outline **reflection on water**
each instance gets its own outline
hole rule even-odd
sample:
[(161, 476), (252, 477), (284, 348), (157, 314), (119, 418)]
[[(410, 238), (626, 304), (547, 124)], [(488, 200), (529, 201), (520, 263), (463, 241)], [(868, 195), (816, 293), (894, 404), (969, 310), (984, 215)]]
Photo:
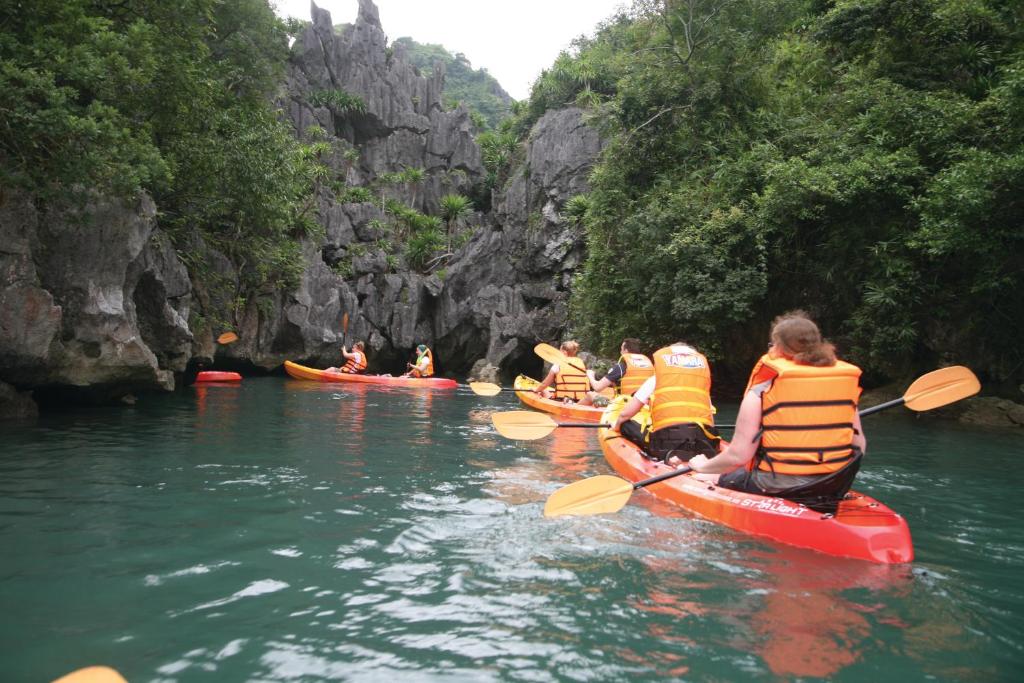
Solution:
[(999, 474), (957, 470), (960, 454), (980, 437), (906, 423), (881, 424), (872, 431), (873, 455), (860, 486), (909, 517), (920, 560), (913, 566), (891, 567), (838, 559), (751, 539), (639, 491), (620, 513), (597, 517), (544, 519), (542, 504), (560, 485), (607, 471), (592, 429), (557, 429), (543, 440), (516, 443), (495, 436), (490, 411), (519, 408), (515, 399), (265, 378), (141, 402), (136, 408), (42, 419), (34, 428), (0, 427), (0, 542), (6, 550), (0, 570), (0, 648), (6, 681), (48, 680), (85, 664), (105, 661), (134, 681), (321, 680), (770, 680), (1011, 680), (1024, 662), (1024, 544), (1020, 519), (1011, 503), (1022, 482), (1011, 463), (1018, 443), (985, 437)]

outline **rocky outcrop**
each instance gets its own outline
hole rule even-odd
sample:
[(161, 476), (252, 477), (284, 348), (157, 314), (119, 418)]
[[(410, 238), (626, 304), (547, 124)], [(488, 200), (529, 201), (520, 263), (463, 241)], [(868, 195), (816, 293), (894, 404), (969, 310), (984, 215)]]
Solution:
[(538, 341), (557, 341), (565, 331), (572, 275), (586, 257), (583, 229), (559, 213), (568, 199), (587, 190), (586, 177), (602, 145), (596, 132), (583, 123), (583, 111), (573, 108), (546, 113), (535, 126), (526, 144), (525, 162), (513, 170), (507, 189), (497, 195), (493, 227), (480, 231), (450, 268), (442, 293), (436, 328), (440, 342), (450, 355), (470, 361), (476, 357), (508, 370), (539, 365), (531, 350)]
[(1005, 399), (993, 397), (976, 397), (966, 401), (966, 408), (960, 416), (959, 421), (963, 423), (988, 427), (1024, 427), (1024, 405)]
[[(585, 256), (582, 229), (559, 215), (564, 202), (586, 189), (586, 176), (602, 145), (595, 131), (585, 125), (579, 108), (549, 113), (539, 121), (526, 144), (524, 162), (512, 171), (507, 188), (495, 194), (493, 215), (474, 218), (476, 234), (435, 273), (410, 272), (400, 254), (387, 253), (401, 237), (382, 228), (390, 221), (381, 209), (385, 199), (395, 199), (427, 213), (436, 213), (441, 195), (452, 193), (469, 194), (485, 175), (472, 123), (465, 108), (444, 112), (441, 97), (444, 74), (439, 68), (424, 77), (406, 61), (401, 50), (389, 51), (376, 8), (370, 0), (360, 0), (357, 22), (336, 34), (330, 14), (314, 6), (312, 25), (296, 43), (282, 103), (300, 137), (316, 125), (335, 150), (328, 161), (339, 185), (373, 188), (374, 202), (348, 204), (335, 191), (321, 194), (320, 215), (327, 239), (304, 247), (305, 270), (298, 290), (281, 294), (273, 313), (250, 311), (239, 323), (244, 340), (221, 352), (271, 369), (288, 357), (316, 364), (337, 364), (343, 313), (350, 313), (348, 340), (365, 340), (375, 369), (402, 370), (407, 352), (422, 341), (436, 348), (440, 371), (465, 374), (478, 359), (505, 370), (538, 363), (531, 350), (536, 341), (558, 339), (564, 330), (571, 276)], [(415, 187), (374, 181), (405, 168), (423, 168), (426, 178)], [(366, 108), (344, 111), (321, 102), (329, 90), (360, 98)]]
[(190, 287), (187, 271), (164, 236), (155, 227), (155, 205), (144, 194), (134, 206), (96, 198), (82, 205), (49, 205), (39, 208), (29, 198), (14, 194), (0, 208), (0, 327), (0, 379), (20, 388), (34, 388), (37, 397), (56, 391), (115, 397), (134, 390), (167, 389), (174, 387), (174, 372), (182, 372), (191, 354), (191, 334), (188, 327)]

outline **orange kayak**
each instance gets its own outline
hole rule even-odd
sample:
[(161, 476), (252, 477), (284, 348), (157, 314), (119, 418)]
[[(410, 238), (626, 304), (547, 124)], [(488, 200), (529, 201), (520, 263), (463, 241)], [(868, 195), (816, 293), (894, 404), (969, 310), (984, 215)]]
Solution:
[(589, 406), (581, 406), (543, 397), (530, 391), (540, 383), (533, 379), (519, 374), (513, 385), (515, 389), (524, 391), (517, 391), (516, 394), (525, 405), (534, 409), (551, 414), (557, 417), (568, 418), (573, 420), (599, 423), (605, 409)]
[[(909, 528), (904, 518), (883, 504), (865, 495), (850, 491), (834, 515), (822, 513), (785, 499), (732, 491), (703, 482), (687, 473), (643, 488), (649, 493), (684, 507), (706, 518), (744, 532), (794, 546), (811, 549), (830, 555), (890, 564), (912, 562), (914, 554)], [(600, 429), (599, 438), (605, 458), (617, 473), (630, 481), (635, 482), (669, 472), (673, 469), (645, 458), (637, 446), (607, 429)], [(624, 402), (615, 400), (604, 414), (604, 422), (614, 423)], [(646, 420), (646, 409), (637, 415)]]
[(285, 361), (284, 366), (288, 375), (296, 379), (325, 382), (341, 382), (393, 386), (400, 387), (435, 388), (439, 389), (454, 388), (458, 386), (457, 382), (451, 379), (435, 377), (423, 378), (411, 378), (380, 375), (371, 375), (331, 372), (311, 368), (289, 361)]
[(202, 371), (197, 374), (195, 382), (224, 382), (241, 381), (242, 377), (239, 373), (227, 371)]

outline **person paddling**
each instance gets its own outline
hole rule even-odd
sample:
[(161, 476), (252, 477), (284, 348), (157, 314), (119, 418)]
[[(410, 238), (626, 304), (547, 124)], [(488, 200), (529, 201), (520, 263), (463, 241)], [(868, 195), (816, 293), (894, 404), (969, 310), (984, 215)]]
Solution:
[(534, 388), (534, 392), (546, 397), (565, 402), (577, 402), (582, 401), (590, 387), (590, 383), (585, 365), (582, 359), (576, 357), (580, 347), (578, 343), (570, 340), (562, 343), (558, 349), (566, 356), (566, 361), (562, 363), (554, 363), (543, 381)]
[(364, 350), (365, 346), (364, 342), (359, 341), (354, 344), (351, 353), (343, 346), (341, 353), (346, 362), (340, 369), (335, 367), (327, 368), (325, 372), (337, 372), (349, 374), (363, 374), (367, 367), (367, 361)]
[(430, 377), (434, 375), (434, 368), (432, 352), (424, 343), (417, 346), (417, 357), (415, 363), (411, 364), (407, 363), (408, 371), (402, 377), (412, 377), (421, 378)]
[[(704, 355), (688, 344), (681, 341), (656, 351), (652, 356), (654, 372), (634, 393), (620, 413), (614, 427), (623, 437), (640, 446), (649, 457), (656, 460), (676, 459), (685, 463), (698, 454), (712, 455), (718, 452), (720, 438), (714, 427), (714, 409), (710, 399), (711, 377), (710, 364)], [(651, 422), (649, 432), (644, 432), (631, 418), (646, 404), (650, 404)]]
[(600, 392), (609, 387), (617, 387), (619, 394), (631, 395), (640, 388), (645, 381), (654, 374), (654, 367), (652, 361), (646, 356), (641, 353), (641, 344), (639, 340), (634, 338), (625, 338), (620, 345), (620, 357), (617, 363), (612, 366), (601, 380), (596, 380), (593, 371), (587, 369), (587, 375), (590, 381), (591, 391), (580, 401), (580, 405), (593, 405), (600, 396)]
[(687, 463), (699, 478), (729, 489), (796, 500), (816, 509), (831, 510), (850, 488), (867, 447), (857, 409), (860, 392), (860, 368), (836, 358), (834, 345), (822, 339), (818, 326), (802, 311), (796, 310), (782, 315), (773, 322), (770, 349), (753, 368), (738, 414), (734, 436), (728, 448), (714, 457), (696, 456)]

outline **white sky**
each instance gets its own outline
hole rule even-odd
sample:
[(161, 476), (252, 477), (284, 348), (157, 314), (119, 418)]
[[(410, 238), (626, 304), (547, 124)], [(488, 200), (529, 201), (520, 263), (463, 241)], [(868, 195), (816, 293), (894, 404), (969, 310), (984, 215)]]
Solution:
[[(441, 44), (453, 54), (463, 52), (475, 68), (486, 68), (512, 97), (519, 101), (528, 97), (531, 85), (543, 69), (551, 65), (561, 50), (568, 48), (572, 40), (579, 35), (592, 35), (597, 24), (612, 15), (617, 7), (630, 3), (625, 0), (374, 0), (380, 11), (381, 24), (390, 42), (408, 35), (418, 42)], [(330, 12), (334, 24), (354, 22), (358, 9), (357, 0), (317, 0), (317, 6)], [(304, 20), (310, 20), (310, 0), (270, 0), (280, 16), (292, 16)]]

